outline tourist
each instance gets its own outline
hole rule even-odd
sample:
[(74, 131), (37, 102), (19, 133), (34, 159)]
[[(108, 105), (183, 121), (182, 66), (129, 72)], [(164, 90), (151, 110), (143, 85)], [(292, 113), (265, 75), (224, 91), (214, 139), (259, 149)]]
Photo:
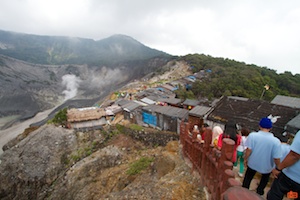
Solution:
[(277, 166), (272, 172), (275, 178), (271, 187), (271, 188), (268, 193), (267, 198), (269, 200), (282, 200), (285, 194), (289, 198), (295, 199), (299, 200), (300, 198), (300, 131), (298, 131), (290, 147), (290, 151), (281, 163), (277, 165)]
[(238, 130), (237, 125), (234, 121), (230, 120), (225, 124), (224, 132), (223, 133), (219, 135), (218, 142), (218, 149), (220, 149), (222, 148), (223, 140), (224, 138), (228, 138), (232, 139), (235, 143), (234, 145), (234, 149), (233, 153), (232, 162), (234, 163), (236, 162), (237, 154), (237, 149), (236, 151), (238, 144), (239, 146), (241, 141), (241, 137), (238, 133)]
[(219, 126), (214, 126), (212, 132), (212, 140), (211, 144), (215, 147), (217, 147), (218, 143), (218, 139), (221, 133), (222, 135), (223, 131), (221, 127)]
[(191, 136), (192, 140), (196, 140), (198, 138), (198, 134), (200, 134), (200, 131), (198, 125), (194, 125), (192, 132), (190, 134), (190, 138)]
[(244, 162), (247, 168), (243, 182), (242, 186), (249, 189), (251, 182), (257, 171), (262, 175), (258, 186), (255, 191), (260, 195), (264, 195), (264, 190), (269, 180), (270, 175), (272, 170), (275, 166), (275, 163), (277, 166), (280, 162), (281, 153), (280, 140), (273, 135), (270, 131), (272, 127), (272, 121), (268, 118), (261, 118), (259, 125), (260, 130), (258, 132), (254, 132), (250, 133), (246, 141), (247, 148), (245, 152)]
[(237, 159), (235, 163), (234, 162), (234, 167), (237, 167), (239, 163), (239, 170), (238, 175), (241, 177), (243, 177), (244, 171), (244, 153), (247, 147), (246, 146), (246, 140), (250, 132), (249, 128), (243, 127), (240, 132), (241, 137), (241, 142), (239, 146), (237, 148)]
[(201, 127), (200, 132), (202, 140), (205, 140), (205, 136), (207, 128), (208, 127), (210, 126), (206, 123), (204, 123)]

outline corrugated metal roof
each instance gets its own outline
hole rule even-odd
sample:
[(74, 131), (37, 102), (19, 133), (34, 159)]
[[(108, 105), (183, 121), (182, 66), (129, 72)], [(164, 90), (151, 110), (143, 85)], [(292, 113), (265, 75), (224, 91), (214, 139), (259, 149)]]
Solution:
[(300, 114), (298, 115), (289, 121), (286, 126), (286, 130), (291, 133), (294, 134), (296, 134), (300, 129)]
[(249, 99), (248, 98), (233, 96), (228, 96), (229, 99), (237, 100), (244, 101), (248, 101)]
[(211, 107), (205, 106), (198, 106), (194, 107), (191, 111), (190, 109), (189, 114), (190, 115), (198, 117), (202, 117), (206, 115), (211, 109)]
[(141, 105), (142, 106), (146, 106), (149, 105), (145, 103), (137, 100), (132, 100), (135, 102)]
[(171, 91), (173, 91), (177, 89), (177, 88), (172, 86), (168, 84), (163, 84), (160, 86)]
[(294, 108), (300, 108), (300, 98), (285, 96), (282, 95), (278, 95), (270, 102), (274, 104), (286, 106)]
[(152, 100), (155, 101), (156, 101), (161, 98), (160, 96), (156, 95), (150, 95), (148, 96), (147, 97), (147, 98)]
[(300, 114), (298, 115), (287, 123), (288, 125), (296, 127), (300, 129)]
[(136, 97), (141, 99), (142, 98), (150, 96), (156, 96), (160, 98), (166, 98), (171, 95), (175, 95), (171, 92), (168, 93), (159, 91), (154, 88), (149, 88), (149, 89), (142, 91), (137, 94), (136, 93)]
[(156, 103), (156, 102), (146, 97), (144, 97), (144, 98), (139, 101), (141, 101), (147, 104), (151, 105)]
[(150, 112), (154, 112), (163, 114), (167, 116), (174, 117), (178, 118), (183, 119), (188, 116), (188, 110), (174, 107), (170, 106), (162, 106), (154, 105), (150, 105), (142, 108), (142, 109), (147, 111)]
[(136, 102), (132, 101), (128, 103), (127, 104), (122, 106), (123, 109), (129, 112), (130, 112), (136, 109), (137, 108), (142, 106), (142, 105)]
[(186, 99), (183, 103), (184, 105), (188, 105), (195, 106), (199, 105), (200, 101), (191, 99)]
[(161, 98), (157, 100), (159, 102), (163, 102), (175, 105), (178, 104), (179, 104), (183, 101), (181, 99), (177, 98)]
[(115, 103), (120, 106), (122, 107), (123, 106), (129, 103), (130, 102), (132, 101), (125, 99), (118, 99)]
[(110, 116), (112, 112), (114, 114), (116, 114), (122, 111), (122, 108), (120, 106), (116, 105), (112, 105), (112, 106), (107, 107), (106, 106), (105, 111), (109, 111), (106, 113), (111, 113), (109, 114)]

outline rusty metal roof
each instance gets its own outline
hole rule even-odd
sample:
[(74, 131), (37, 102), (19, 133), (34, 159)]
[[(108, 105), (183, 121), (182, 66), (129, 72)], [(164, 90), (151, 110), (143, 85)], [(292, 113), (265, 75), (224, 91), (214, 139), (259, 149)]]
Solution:
[(103, 117), (104, 116), (106, 116), (106, 111), (105, 113), (104, 109), (95, 107), (88, 107), (90, 108), (86, 108), (76, 109), (74, 108), (67, 111), (67, 121), (69, 122), (73, 122), (86, 121), (99, 119)]
[(239, 124), (242, 124), (246, 126), (251, 130), (255, 131), (259, 129), (258, 125), (261, 118), (269, 116), (270, 114), (274, 116), (280, 116), (277, 121), (273, 126), (272, 131), (279, 139), (284, 131), (284, 128), (289, 121), (295, 117), (300, 113), (300, 109), (297, 109), (285, 106), (273, 104), (265, 101), (248, 99), (244, 98), (243, 99), (230, 97), (222, 97), (216, 105), (213, 110), (208, 116), (207, 119), (213, 121), (221, 123), (225, 123), (227, 120), (231, 119), (235, 121)]

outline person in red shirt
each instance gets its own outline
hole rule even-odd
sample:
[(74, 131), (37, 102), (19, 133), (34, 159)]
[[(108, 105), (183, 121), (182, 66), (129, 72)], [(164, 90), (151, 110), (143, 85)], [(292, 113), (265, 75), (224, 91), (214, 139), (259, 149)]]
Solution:
[(205, 136), (207, 127), (208, 127), (210, 126), (206, 123), (204, 123), (201, 127), (200, 132), (202, 140), (205, 140)]
[(235, 163), (237, 158), (237, 147), (240, 145), (241, 141), (241, 137), (238, 133), (238, 130), (237, 125), (234, 121), (230, 120), (229, 119), (225, 125), (224, 131), (223, 133), (219, 135), (218, 144), (218, 149), (221, 149), (222, 147), (224, 137), (225, 138), (229, 138), (233, 140), (235, 142), (233, 155), (232, 160), (233, 163)]

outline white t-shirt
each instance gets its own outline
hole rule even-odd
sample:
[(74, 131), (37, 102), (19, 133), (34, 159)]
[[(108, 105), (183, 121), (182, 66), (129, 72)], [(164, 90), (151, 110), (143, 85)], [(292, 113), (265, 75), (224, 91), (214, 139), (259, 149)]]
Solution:
[(242, 152), (244, 152), (245, 151), (247, 147), (246, 148), (246, 143), (247, 137), (246, 136), (242, 136), (241, 142), (239, 146), (237, 147), (237, 151)]

